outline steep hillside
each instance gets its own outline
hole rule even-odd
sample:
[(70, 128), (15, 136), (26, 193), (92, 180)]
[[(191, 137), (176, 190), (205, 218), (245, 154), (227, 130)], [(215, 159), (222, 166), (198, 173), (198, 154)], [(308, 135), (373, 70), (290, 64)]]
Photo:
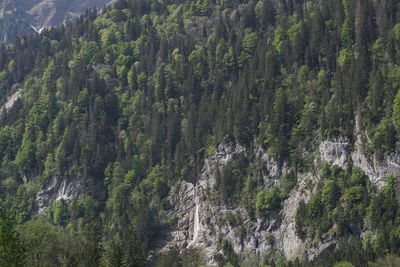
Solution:
[(89, 8), (102, 8), (113, 1), (109, 0), (23, 0), (19, 1), (9, 0), (3, 0), (0, 4), (0, 43), (7, 43), (13, 40), (18, 36), (22, 36), (35, 31), (31, 26), (35, 27), (38, 30), (55, 26), (58, 26), (65, 22), (71, 21), (75, 19)]
[[(3, 105), (0, 116), (0, 227), (0, 251), (8, 243), (5, 256), (0, 256), (0, 266), (18, 266), (22, 264), (40, 266), (332, 266), (384, 266), (386, 262), (399, 262), (400, 244), (399, 184), (400, 168), (400, 6), (393, 0), (322, 0), (316, 1), (270, 0), (249, 1), (122, 0), (99, 15), (96, 10), (90, 10), (75, 23), (43, 31), (40, 35), (25, 37), (0, 49), (0, 100)], [(10, 242), (1, 241), (11, 235)]]

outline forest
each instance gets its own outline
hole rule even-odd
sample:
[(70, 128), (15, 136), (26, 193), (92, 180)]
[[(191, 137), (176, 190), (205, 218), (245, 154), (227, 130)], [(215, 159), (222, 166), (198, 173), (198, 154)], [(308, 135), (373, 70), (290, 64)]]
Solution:
[[(10, 95), (20, 91), (21, 95), (9, 109), (3, 105), (0, 118), (0, 266), (186, 266), (207, 266), (200, 249), (192, 248), (154, 254), (170, 226), (164, 218), (169, 192), (181, 181), (196, 182), (205, 162), (222, 142), (232, 142), (251, 148), (259, 144), (277, 161), (288, 165), (292, 176), (284, 177), (280, 186), (266, 189), (260, 181), (251, 180), (251, 155), (239, 159), (222, 169), (217, 181), (217, 201), (243, 207), (254, 220), (279, 212), (283, 202), (296, 187), (296, 174), (312, 169), (316, 144), (326, 139), (345, 138), (353, 145), (356, 141), (356, 121), (370, 138), (363, 152), (380, 158), (400, 150), (400, 7), (397, 0), (120, 0), (113, 6), (101, 11), (90, 9), (75, 22), (45, 30), (42, 34), (28, 35), (0, 48), (0, 103), (6, 103)], [(304, 240), (315, 240), (330, 230), (339, 241), (337, 247), (325, 251), (311, 261), (303, 258), (289, 259), (268, 255), (263, 261), (264, 266), (400, 266), (399, 177), (388, 176), (386, 185), (380, 190), (373, 186), (363, 171), (353, 166), (343, 169), (323, 162), (320, 167), (321, 185), (308, 202), (301, 202), (296, 215), (296, 234)], [(56, 178), (82, 183), (78, 198), (53, 200), (42, 213), (37, 201), (38, 192)], [(247, 266), (242, 256), (228, 249), (217, 260), (219, 266)], [(221, 248), (230, 247), (222, 242)]]

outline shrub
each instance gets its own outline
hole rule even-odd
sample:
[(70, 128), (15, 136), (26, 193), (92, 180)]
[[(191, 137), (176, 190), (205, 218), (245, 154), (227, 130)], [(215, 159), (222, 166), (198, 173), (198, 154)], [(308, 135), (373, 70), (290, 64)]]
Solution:
[(258, 214), (264, 216), (268, 215), (269, 213), (274, 211), (279, 210), (280, 206), (281, 199), (277, 189), (273, 188), (274, 189), (261, 191), (257, 194), (256, 205), (256, 209)]

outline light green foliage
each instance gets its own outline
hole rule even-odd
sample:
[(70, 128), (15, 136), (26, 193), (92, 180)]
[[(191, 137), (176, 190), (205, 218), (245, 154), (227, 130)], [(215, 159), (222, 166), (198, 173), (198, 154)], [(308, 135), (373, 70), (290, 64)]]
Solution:
[(280, 205), (281, 199), (278, 191), (276, 188), (272, 188), (274, 189), (260, 191), (257, 195), (256, 202), (256, 209), (258, 214), (263, 216), (267, 216), (271, 213), (280, 209)]
[(191, 2), (190, 8), (187, 14), (188, 17), (195, 16), (204, 16), (209, 15), (211, 11), (210, 0), (198, 0)]
[(393, 31), (394, 35), (397, 40), (400, 40), (400, 23), (396, 24), (393, 28)]
[(114, 29), (104, 29), (100, 31), (101, 37), (101, 42), (104, 47), (107, 47), (115, 43), (116, 43), (117, 40), (115, 35), (115, 31), (112, 30)]
[(345, 14), (347, 19), (350, 19), (352, 9), (351, 11), (351, 1), (349, 0), (342, 0), (342, 3), (344, 8)]
[(260, 0), (260, 2), (259, 0), (255, 6), (255, 13), (258, 20), (261, 21), (263, 20), (265, 5), (264, 1)]
[(214, 155), (216, 151), (216, 147), (213, 140), (214, 139), (213, 136), (209, 136), (207, 139), (207, 156), (210, 157)]
[(362, 200), (364, 189), (362, 186), (358, 185), (359, 186), (354, 186), (350, 188), (345, 190), (343, 197), (344, 202), (347, 204), (353, 204), (358, 202)]
[(394, 125), (399, 132), (400, 130), (400, 90), (398, 90), (395, 97), (393, 105), (393, 121)]
[(303, 39), (305, 27), (305, 23), (304, 21), (300, 21), (295, 23), (288, 29), (287, 34), (291, 44), (295, 49), (300, 48), (296, 45), (299, 43), (303, 42)]
[(16, 62), (13, 60), (11, 60), (8, 64), (7, 69), (8, 73), (13, 73), (15, 71), (16, 67)]
[(343, 261), (339, 262), (332, 266), (335, 267), (353, 267), (355, 266), (351, 263), (346, 261)]
[(348, 48), (350, 49), (352, 45), (353, 41), (352, 34), (352, 30), (349, 25), (347, 21), (342, 25), (341, 36), (341, 42), (343, 47)]
[(239, 59), (239, 64), (242, 66), (248, 62), (251, 58), (254, 53), (254, 48), (256, 47), (256, 43), (258, 39), (257, 34), (253, 31), (250, 29), (246, 29), (245, 28), (243, 41), (242, 45), (243, 49), (241, 52)]
[(77, 52), (75, 57), (74, 58), (74, 59), (69, 62), (69, 66), (70, 68), (74, 68), (78, 67), (79, 64), (87, 64), (91, 63), (93, 59), (99, 51), (98, 50), (96, 43), (92, 41), (90, 42), (83, 41), (83, 42), (79, 44), (80, 46), (79, 52)]
[(65, 225), (67, 219), (66, 216), (67, 210), (67, 206), (63, 199), (59, 200), (58, 200), (53, 203), (53, 220), (54, 224), (59, 225)]
[[(393, 125), (391, 121), (391, 120), (384, 116), (377, 126), (371, 129), (370, 130), (370, 131), (372, 142), (377, 151), (390, 151), (393, 149), (394, 139), (394, 132)], [(393, 115), (394, 117), (394, 112)]]
[(349, 222), (359, 225), (362, 225), (360, 218), (366, 214), (367, 209), (372, 211), (368, 211), (372, 214), (380, 213), (373, 208), (368, 208), (372, 197), (371, 192), (371, 187), (368, 181), (368, 178), (361, 169), (353, 166), (351, 174), (334, 165), (330, 166), (326, 162), (321, 169), (321, 175), (324, 181), (318, 188), (317, 192), (312, 195), (308, 203), (300, 203), (296, 216), (296, 231), (299, 236), (303, 238), (308, 237), (315, 237), (315, 234), (319, 235), (333, 229), (337, 235), (340, 236), (347, 234), (348, 228), (353, 226), (349, 226)]
[(129, 86), (134, 90), (136, 90), (138, 85), (137, 78), (137, 73), (136, 69), (134, 65), (132, 65), (131, 68), (127, 74), (127, 81)]
[(372, 56), (375, 62), (379, 62), (383, 61), (385, 56), (384, 53), (384, 40), (381, 38), (380, 38), (376, 40), (372, 46)]
[[(400, 83), (399, 52), (400, 29), (396, 1), (386, 1), (380, 6), (371, 0), (308, 1), (235, 1), (231, 0), (161, 1), (119, 1), (99, 14), (90, 10), (75, 23), (47, 30), (43, 34), (20, 39), (9, 45), (0, 47), (0, 92), (2, 105), (9, 95), (19, 90), (22, 95), (8, 112), (0, 112), (0, 194), (3, 202), (20, 227), (27, 253), (28, 266), (146, 266), (149, 254), (170, 231), (178, 230), (174, 216), (164, 216), (174, 209), (166, 196), (183, 181), (196, 184), (207, 162), (217, 160), (216, 147), (232, 146), (235, 151), (245, 147), (245, 153), (233, 153), (230, 161), (216, 169), (216, 187), (210, 189), (202, 200), (246, 209), (250, 219), (266, 220), (269, 215), (278, 218), (281, 202), (296, 189), (297, 176), (309, 173), (317, 175), (318, 145), (323, 140), (349, 140), (349, 152), (354, 149), (356, 120), (367, 143), (366, 158), (377, 160), (395, 151), (400, 125)], [(386, 253), (398, 253), (400, 228), (396, 179), (388, 178), (388, 184), (382, 190), (373, 186), (363, 172), (351, 165), (350, 158), (345, 170), (324, 164), (319, 185), (311, 182), (305, 188), (312, 194), (306, 203), (301, 200), (296, 216), (296, 231), (308, 247), (331, 235), (340, 242), (323, 259), (317, 258), (308, 265), (332, 266), (339, 259), (363, 266)], [(55, 225), (29, 220), (38, 213), (36, 199), (38, 191), (48, 188), (52, 178), (69, 180), (77, 177), (80, 182), (79, 197), (67, 203), (56, 200), (42, 216)], [(203, 264), (195, 251), (176, 251), (165, 256), (163, 266), (189, 266)], [(279, 166), (291, 169), (279, 178), (279, 188), (266, 190), (264, 180), (271, 168), (264, 160), (266, 155)], [(225, 239), (221, 244), (222, 254), (215, 257), (217, 264), (239, 266), (243, 255), (237, 255)], [(254, 265), (284, 266), (277, 246)], [(361, 246), (360, 237), (367, 231), (375, 234), (369, 246)], [(249, 230), (246, 225), (238, 227), (238, 237), (245, 243)], [(288, 266), (306, 266), (309, 262), (291, 262)]]
[(301, 66), (299, 71), (298, 74), (297, 78), (300, 85), (301, 86), (304, 88), (306, 88), (308, 80), (309, 80), (309, 71), (310, 71), (308, 66), (306, 65), (302, 65), (304, 66)]
[(347, 49), (344, 49), (339, 52), (339, 57), (338, 62), (340, 67), (344, 68), (348, 68), (352, 62), (353, 58), (353, 55), (351, 50)]
[(221, 62), (222, 61), (224, 56), (226, 52), (226, 44), (224, 39), (222, 38), (221, 38), (216, 48), (215, 57), (216, 55), (216, 60), (217, 62)]
[(194, 75), (196, 75), (196, 77), (201, 77), (203, 64), (202, 64), (204, 60), (205, 55), (204, 54), (204, 49), (201, 45), (191, 52), (188, 58), (190, 63), (194, 65), (193, 66)]
[(273, 43), (276, 50), (280, 53), (281, 53), (284, 51), (287, 40), (287, 34), (285, 30), (280, 26), (279, 26), (275, 28), (274, 35)]
[(146, 179), (141, 182), (140, 187), (143, 193), (144, 192), (151, 193), (157, 195), (160, 199), (164, 198), (167, 194), (169, 190), (169, 188), (164, 178), (163, 179), (162, 167), (160, 166), (154, 166), (150, 171)]
[(396, 92), (399, 90), (400, 90), (400, 66), (396, 65), (389, 65), (389, 68), (387, 76), (388, 80), (387, 82), (390, 87)]

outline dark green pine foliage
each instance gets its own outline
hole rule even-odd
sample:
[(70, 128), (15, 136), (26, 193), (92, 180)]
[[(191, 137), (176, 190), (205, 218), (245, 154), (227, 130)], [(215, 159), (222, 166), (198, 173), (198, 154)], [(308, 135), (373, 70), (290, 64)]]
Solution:
[(24, 250), (18, 234), (14, 228), (13, 220), (9, 214), (0, 206), (0, 266), (5, 267), (7, 266), (12, 267), (19, 267), (24, 266)]
[[(253, 154), (238, 158), (219, 171), (216, 198), (227, 205), (242, 205), (254, 219), (278, 216), (281, 205), (295, 185), (297, 173), (311, 169), (315, 159), (311, 156), (319, 141), (340, 136), (354, 141), (356, 118), (371, 141), (365, 148), (366, 153), (380, 158), (395, 151), (399, 136), (400, 118), (400, 22), (397, 1), (345, 0), (294, 1), (290, 0), (225, 0), (221, 1), (207, 0), (190, 1), (120, 0), (111, 8), (105, 8), (99, 16), (96, 10), (89, 10), (74, 23), (46, 30), (40, 35), (23, 37), (9, 45), (0, 47), (0, 101), (5, 104), (7, 97), (19, 91), (23, 95), (0, 114), (0, 195), (5, 207), (18, 223), (28, 265), (66, 261), (73, 265), (142, 266), (173, 224), (165, 219), (165, 210), (169, 208), (166, 198), (171, 188), (182, 180), (195, 183), (207, 157), (213, 156), (219, 143), (238, 143), (252, 150), (261, 145), (274, 158), (290, 167), (290, 173), (280, 177), (280, 187), (266, 190), (261, 178), (266, 166), (251, 163)], [(298, 236), (317, 240), (335, 226), (337, 236), (344, 240), (334, 258), (327, 257), (316, 263), (325, 266), (340, 260), (374, 259), (388, 253), (398, 253), (399, 238), (396, 189), (377, 192), (357, 169), (335, 170), (328, 167), (318, 192), (306, 203), (301, 203), (296, 218)], [(39, 189), (47, 185), (54, 177), (71, 180), (78, 176), (82, 181), (82, 196), (70, 202), (56, 201), (39, 220), (32, 220), (37, 214), (36, 195)], [(379, 232), (380, 237), (364, 246), (358, 236), (365, 229)], [(179, 255), (178, 265), (188, 266), (189, 258), (201, 264), (197, 251), (189, 251)], [(220, 259), (221, 264), (239, 263), (229, 244), (224, 244), (226, 255)], [(159, 259), (159, 266), (167, 266), (176, 255), (172, 252)], [(36, 234), (41, 229), (48, 229), (48, 235), (41, 237)], [(39, 251), (29, 245), (32, 241), (38, 241)], [(384, 218), (385, 227), (375, 218)], [(359, 252), (349, 256), (346, 250)]]

